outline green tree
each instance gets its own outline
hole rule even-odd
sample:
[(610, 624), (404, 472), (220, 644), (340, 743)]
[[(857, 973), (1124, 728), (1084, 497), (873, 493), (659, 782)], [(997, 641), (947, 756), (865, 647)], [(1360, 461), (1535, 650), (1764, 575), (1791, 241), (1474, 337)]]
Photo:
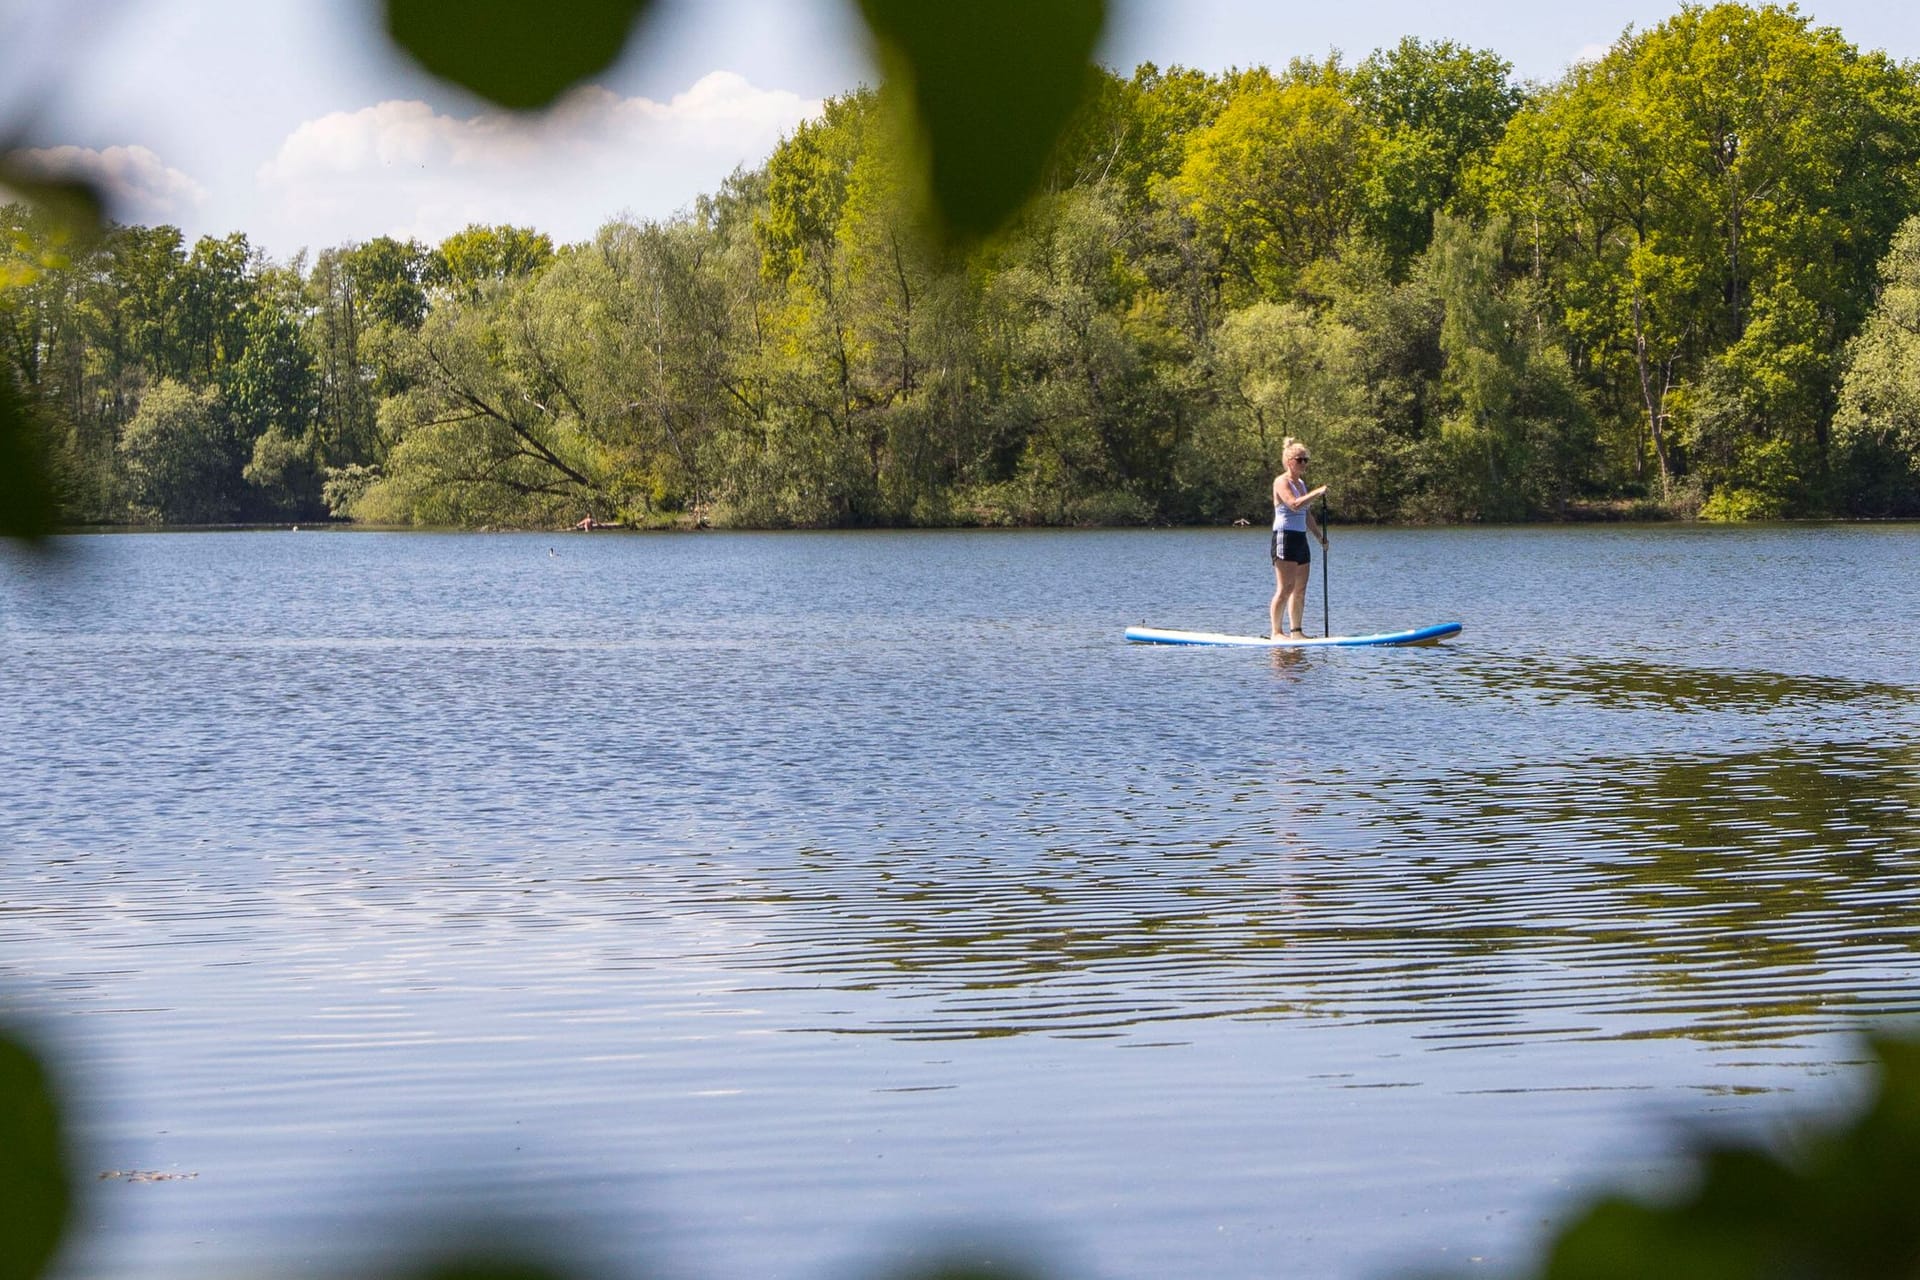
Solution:
[(946, 492), (970, 472), (973, 460), (990, 447), (991, 417), (980, 393), (978, 338), (979, 295), (961, 254), (939, 251), (919, 223), (923, 215), (898, 158), (903, 144), (901, 121), (883, 113), (867, 128), (853, 165), (836, 233), (838, 253), (845, 266), (844, 312), (848, 328), (851, 419), (847, 442), (863, 472), (860, 483), (872, 496), (872, 517), (891, 523), (947, 519)]
[(711, 219), (695, 217), (667, 223), (614, 223), (602, 229), (595, 245), (618, 284), (608, 306), (613, 331), (604, 337), (621, 348), (619, 363), (631, 367), (631, 396), (623, 405), (627, 426), (624, 447), (631, 451), (641, 518), (686, 511), (702, 519), (712, 501), (711, 461), (714, 441), (746, 402), (746, 393), (735, 382), (732, 354), (737, 339), (721, 273), (713, 267), (725, 246)]
[(1381, 137), (1372, 171), (1367, 177), (1363, 223), (1386, 250), (1400, 272), (1430, 243), (1435, 213), (1452, 209), (1461, 190), (1463, 175), (1498, 143), (1524, 96), (1511, 79), (1511, 64), (1492, 52), (1467, 48), (1448, 40), (1426, 42), (1408, 36), (1391, 50), (1374, 52), (1354, 70), (1350, 94)]
[(985, 376), (996, 389), (998, 428), (1006, 450), (1018, 446), (1017, 468), (1009, 484), (979, 496), (974, 504), (1001, 511), (1002, 518), (1028, 522), (1065, 523), (1146, 520), (1170, 502), (1175, 457), (1190, 423), (1183, 374), (1192, 354), (1178, 329), (1168, 324), (1161, 298), (1125, 252), (1133, 223), (1121, 194), (1107, 185), (1070, 191), (1039, 204), (995, 260), (983, 308)]
[(1223, 323), (1214, 343), (1214, 360), (1222, 392), (1218, 410), (1204, 416), (1193, 438), (1187, 469), (1199, 486), (1215, 490), (1201, 504), (1207, 515), (1266, 519), (1271, 479), (1280, 471), (1282, 447), (1287, 436), (1308, 441), (1328, 474), (1341, 476), (1341, 510), (1355, 515), (1371, 514), (1360, 502), (1350, 503), (1344, 491), (1348, 478), (1364, 470), (1368, 421), (1359, 332), (1323, 310), (1296, 303), (1261, 302), (1233, 313)]
[(168, 523), (213, 523), (231, 519), (238, 509), (236, 487), (243, 460), (231, 421), (217, 387), (199, 391), (165, 378), (147, 391), (119, 443), (127, 474), (136, 517)]
[(450, 284), (456, 274), (454, 263), (475, 278), (499, 278), (532, 270), (551, 256), (552, 247), (545, 237), (508, 227), (486, 231), (470, 228), (445, 242), (437, 253), (412, 240), (401, 242), (384, 235), (345, 250), (343, 260), (367, 319), (400, 329), (418, 330), (428, 310), (427, 282), (443, 272)]
[[(505, 225), (491, 227), (474, 224), (444, 239), (420, 270), (425, 281), (457, 298), (472, 302), (494, 286), (535, 273), (554, 258), (554, 247), (549, 236), (536, 230)], [(375, 242), (356, 253), (350, 266), (370, 306), (393, 313), (394, 322), (403, 324), (415, 315), (405, 273), (411, 266), (401, 248), (389, 249)]]
[(183, 372), (196, 386), (215, 381), (226, 367), (238, 359), (246, 344), (249, 314), (253, 297), (253, 254), (244, 235), (235, 233), (223, 238), (201, 237), (180, 269), (178, 311), (174, 319), (172, 336), (179, 346)]
[(1588, 453), (1591, 426), (1588, 412), (1560, 349), (1531, 310), (1525, 283), (1509, 288), (1502, 282), (1502, 248), (1507, 230), (1501, 222), (1479, 227), (1443, 215), (1436, 222), (1434, 238), (1421, 266), (1441, 307), (1440, 346), (1444, 361), (1441, 383), (1444, 416), (1439, 437), (1445, 490), (1435, 495), (1444, 511), (1453, 518), (1510, 520), (1564, 508)]
[(538, 274), (507, 279), (475, 301), (443, 301), (409, 343), (415, 361), (407, 390), (383, 402), (382, 429), (396, 442), (386, 456), (383, 477), (360, 495), (353, 510), (364, 518), (425, 524), (565, 524), (584, 514), (624, 514), (645, 500), (655, 463), (635, 431), (647, 369), (636, 359), (628, 293), (607, 254), (583, 248), (563, 252)]
[(104, 245), (105, 269), (114, 298), (112, 308), (100, 317), (102, 343), (115, 367), (137, 366), (148, 379), (191, 379), (191, 359), (183, 340), (182, 314), (186, 258), (179, 228), (164, 225), (156, 227), (116, 227), (111, 230)]
[(1357, 334), (1358, 383), (1366, 404), (1361, 419), (1342, 435), (1326, 473), (1339, 475), (1338, 493), (1329, 508), (1342, 517), (1364, 519), (1439, 518), (1446, 509), (1436, 495), (1443, 483), (1433, 445), (1447, 408), (1441, 388), (1445, 365), (1440, 332), (1446, 309), (1427, 272), (1414, 271), (1399, 279), (1388, 251), (1376, 241), (1356, 236), (1333, 258), (1321, 261), (1303, 277), (1302, 292), (1322, 303), (1327, 316)]
[(1568, 330), (1578, 366), (1598, 383), (1602, 402), (1623, 422), (1630, 405), (1641, 425), (1632, 465), (1651, 457), (1664, 492), (1694, 462), (1706, 485), (1736, 494), (1754, 483), (1751, 461), (1788, 453), (1812, 458), (1807, 474), (1821, 473), (1841, 349), (1863, 318), (1874, 265), (1914, 198), (1914, 161), (1920, 157), (1920, 104), (1912, 71), (1855, 48), (1789, 7), (1691, 6), (1651, 31), (1626, 36), (1598, 63), (1579, 67), (1516, 116), (1479, 179), (1490, 207), (1507, 215)]
[(87, 348), (81, 323), (82, 303), (76, 263), (87, 255), (60, 220), (25, 204), (0, 206), (0, 536), (38, 535), (53, 528), (61, 501), (94, 500), (110, 484), (111, 468), (97, 466), (86, 447), (84, 382)]
[(858, 380), (859, 340), (854, 331), (852, 285), (840, 230), (856, 168), (868, 135), (893, 108), (868, 91), (831, 101), (819, 120), (804, 123), (769, 157), (764, 203), (754, 223), (764, 280), (773, 287), (759, 316), (769, 340), (758, 352), (758, 374), (767, 380), (770, 394), (757, 425), (757, 449), (737, 457), (727, 504), (734, 511), (758, 522), (806, 525), (872, 522), (877, 516), (878, 493), (871, 459), (863, 459), (864, 391)]
[(306, 284), (293, 269), (267, 269), (256, 275), (240, 355), (222, 371), (220, 386), (240, 444), (248, 459), (242, 475), (261, 496), (248, 504), (260, 513), (309, 519), (321, 515), (317, 380), (312, 354), (301, 333)]
[(1876, 304), (1860, 334), (1849, 344), (1834, 425), (1834, 441), (1852, 514), (1874, 516), (1920, 516), (1920, 214), (1904, 223), (1881, 265), (1881, 285)]
[(1251, 86), (1239, 93), (1210, 126), (1190, 137), (1186, 157), (1171, 186), (1219, 256), (1222, 291), (1231, 304), (1286, 298), (1302, 268), (1330, 252), (1346, 237), (1362, 206), (1365, 180), (1378, 144), (1377, 132), (1336, 86), (1295, 80)]
[(468, 274), (456, 285), (444, 251), (431, 251), (413, 241), (402, 242), (386, 237), (321, 252), (307, 278), (305, 341), (314, 371), (315, 422), (310, 452), (322, 475), (346, 468), (378, 468), (390, 443), (378, 428), (379, 403), (406, 390), (411, 367), (410, 336), (425, 323), (435, 281), (442, 297), (472, 297), (489, 282), (511, 278), (507, 263), (544, 262), (545, 237), (511, 229), (469, 229), (448, 240), (453, 259)]
[(1103, 182), (1113, 184), (1133, 207), (1142, 207), (1158, 199), (1161, 186), (1179, 172), (1185, 160), (1188, 138), (1212, 123), (1235, 97), (1252, 86), (1271, 86), (1274, 78), (1263, 68), (1231, 71), (1218, 75), (1176, 65), (1163, 69), (1147, 61), (1125, 79), (1103, 70), (1087, 103), (1058, 147), (1048, 191)]
[(361, 276), (354, 268), (351, 247), (321, 251), (306, 279), (308, 319), (303, 332), (314, 373), (316, 457), (324, 469), (376, 465), (383, 459), (386, 442), (380, 437), (377, 422), (379, 396), (398, 390), (398, 379), (381, 377), (396, 361), (380, 339), (379, 328), (362, 290)]

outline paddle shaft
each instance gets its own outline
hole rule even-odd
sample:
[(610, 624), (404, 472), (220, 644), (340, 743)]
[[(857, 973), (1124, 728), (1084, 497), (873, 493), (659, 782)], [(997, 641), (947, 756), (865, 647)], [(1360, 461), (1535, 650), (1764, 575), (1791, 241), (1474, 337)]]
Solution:
[(1323, 636), (1332, 637), (1330, 618), (1329, 558), (1326, 539), (1327, 504), (1323, 496), (1321, 501), (1320, 526), (1323, 540), (1322, 545), (1323, 626)]

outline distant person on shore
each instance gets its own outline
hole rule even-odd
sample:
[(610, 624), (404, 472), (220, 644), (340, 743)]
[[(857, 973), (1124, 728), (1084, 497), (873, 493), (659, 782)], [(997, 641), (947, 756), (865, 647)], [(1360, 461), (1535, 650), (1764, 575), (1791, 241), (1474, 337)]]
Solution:
[(1270, 603), (1270, 637), (1278, 639), (1288, 634), (1285, 624), (1290, 617), (1292, 637), (1305, 639), (1301, 626), (1305, 593), (1311, 569), (1311, 555), (1307, 540), (1310, 533), (1325, 549), (1327, 536), (1310, 511), (1310, 504), (1328, 491), (1325, 485), (1309, 489), (1304, 474), (1311, 461), (1306, 445), (1288, 436), (1282, 450), (1283, 473), (1275, 477), (1272, 487), (1274, 514), (1270, 553), (1276, 576), (1276, 588)]
[(599, 523), (589, 514), (580, 521), (574, 526), (577, 531), (591, 531), (599, 526)]

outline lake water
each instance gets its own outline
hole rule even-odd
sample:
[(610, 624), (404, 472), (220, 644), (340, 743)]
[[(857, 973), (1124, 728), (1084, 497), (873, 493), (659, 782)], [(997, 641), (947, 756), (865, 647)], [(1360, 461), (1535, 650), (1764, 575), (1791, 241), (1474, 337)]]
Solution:
[(1920, 995), (1920, 526), (1333, 531), (1332, 622), (1343, 633), (1464, 620), (1465, 635), (1436, 648), (1293, 653), (1126, 646), (1125, 624), (1263, 630), (1270, 583), (1261, 530), (682, 536), (257, 533), (70, 537), (55, 557), (0, 559), (1, 1000), (55, 1052), (73, 1095), (88, 1216), (61, 1269), (69, 1279), (338, 1275), (373, 1251), (447, 1232), (536, 1242), (595, 1277), (828, 1279), (935, 1254), (1024, 1259), (1063, 1280), (1498, 1272), (1519, 1266), (1595, 1187), (1660, 1185), (1689, 1133), (1762, 1134), (1858, 1098), (1863, 1027), (1912, 1027)]

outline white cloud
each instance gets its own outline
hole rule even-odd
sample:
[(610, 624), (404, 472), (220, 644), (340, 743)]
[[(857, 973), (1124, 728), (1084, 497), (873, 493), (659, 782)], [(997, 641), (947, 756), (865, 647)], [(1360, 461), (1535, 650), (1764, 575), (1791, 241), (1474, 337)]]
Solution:
[(133, 223), (180, 222), (182, 216), (203, 205), (209, 197), (205, 188), (184, 172), (167, 166), (156, 153), (142, 146), (114, 146), (99, 150), (68, 145), (59, 147), (25, 149), (11, 153), (11, 158), (24, 168), (50, 178), (89, 180), (105, 194), (114, 217)]
[(421, 101), (389, 101), (357, 111), (335, 113), (300, 124), (256, 176), (274, 222), (266, 237), (274, 243), (303, 243), (316, 249), (387, 233), (434, 242), (472, 222), (528, 224), (563, 241), (586, 239), (605, 221), (625, 210), (649, 217), (666, 216), (717, 186), (737, 165), (760, 163), (782, 135), (821, 110), (821, 103), (790, 93), (758, 89), (736, 73), (713, 72), (667, 102), (622, 97), (596, 86), (577, 90), (545, 115), (526, 117), (491, 112), (466, 118), (440, 114)]

